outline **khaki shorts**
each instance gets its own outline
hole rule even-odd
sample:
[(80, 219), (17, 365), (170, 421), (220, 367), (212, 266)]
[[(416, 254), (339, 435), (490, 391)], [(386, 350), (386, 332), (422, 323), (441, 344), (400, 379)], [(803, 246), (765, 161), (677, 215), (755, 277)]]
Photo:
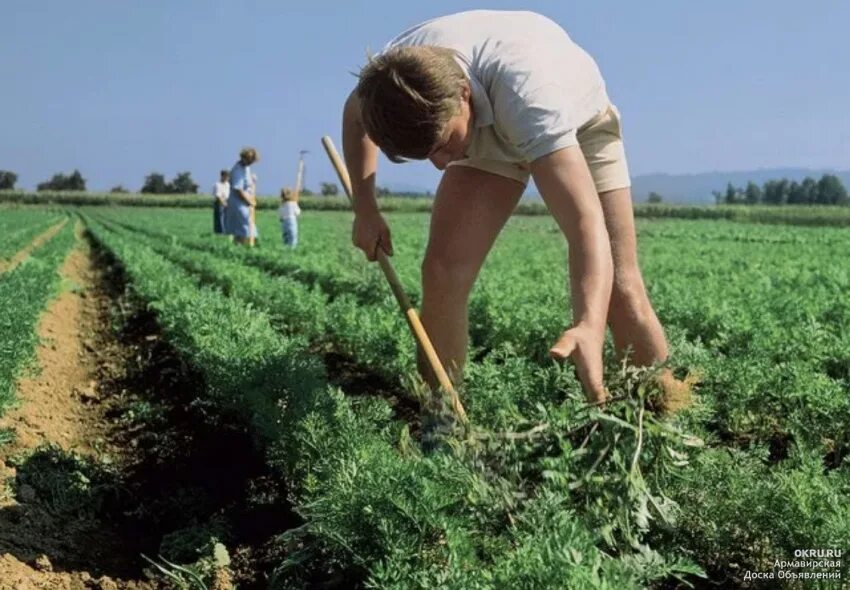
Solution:
[[(623, 142), (620, 113), (614, 105), (610, 105), (605, 111), (588, 122), (577, 131), (577, 138), (591, 173), (598, 193), (601, 193), (631, 186), (627, 162)], [(454, 161), (449, 166), (467, 166), (516, 180), (527, 186), (530, 174), (530, 164), (477, 158)]]

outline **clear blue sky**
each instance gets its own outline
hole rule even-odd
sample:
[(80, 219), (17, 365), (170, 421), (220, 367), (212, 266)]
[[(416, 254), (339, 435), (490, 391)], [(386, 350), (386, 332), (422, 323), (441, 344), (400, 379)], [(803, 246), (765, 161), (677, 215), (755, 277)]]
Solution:
[[(256, 168), (261, 193), (270, 194), (294, 182), (298, 151), (307, 148), (307, 186), (316, 190), (320, 181), (336, 180), (318, 141), (329, 133), (339, 145), (340, 110), (368, 48), (377, 49), (398, 32), (426, 18), (470, 8), (531, 9), (557, 20), (599, 63), (612, 97), (623, 113), (627, 149), (633, 174), (656, 172), (680, 173), (787, 166), (850, 168), (850, 43), (846, 42), (850, 3), (845, 0), (717, 0), (712, 2), (658, 1), (546, 1), (473, 3), (464, 1), (380, 2), (149, 0), (131, 3), (111, 0), (34, 0), (0, 5), (0, 81), (0, 168), (18, 172), (20, 186), (30, 189), (56, 172), (79, 168), (93, 190), (106, 190), (119, 183), (137, 191), (147, 173), (158, 170), (168, 177), (187, 169), (206, 191), (221, 168), (231, 166), (241, 145), (258, 146), (263, 158)], [(439, 174), (426, 163), (392, 165), (382, 160), (378, 184), (435, 187)]]

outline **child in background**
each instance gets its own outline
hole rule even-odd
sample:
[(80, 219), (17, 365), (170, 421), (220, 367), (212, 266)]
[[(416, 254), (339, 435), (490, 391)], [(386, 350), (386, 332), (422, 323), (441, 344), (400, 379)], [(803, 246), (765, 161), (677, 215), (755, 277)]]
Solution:
[(300, 207), (295, 199), (292, 191), (288, 188), (284, 188), (281, 192), (281, 204), (278, 210), (281, 226), (284, 245), (294, 249), (297, 245), (298, 239), (298, 229), (297, 218), (301, 213)]

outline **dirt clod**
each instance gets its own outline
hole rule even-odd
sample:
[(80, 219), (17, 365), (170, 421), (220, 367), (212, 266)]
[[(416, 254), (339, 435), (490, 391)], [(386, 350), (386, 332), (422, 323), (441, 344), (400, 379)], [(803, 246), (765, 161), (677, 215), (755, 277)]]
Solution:
[(215, 571), (211, 585), (211, 590), (233, 590), (234, 586), (230, 574), (227, 569), (222, 568)]
[(689, 407), (694, 403), (694, 386), (699, 383), (700, 379), (699, 375), (693, 374), (688, 376), (683, 380), (677, 379), (670, 370), (664, 370), (657, 378), (657, 383), (662, 393), (659, 403), (659, 408), (662, 413), (666, 415), (672, 415)]
[(96, 390), (97, 383), (93, 380), (84, 386), (75, 388), (74, 393), (83, 403), (94, 403), (99, 400)]
[(41, 554), (34, 560), (33, 567), (37, 570), (43, 572), (52, 572), (53, 568), (52, 564), (49, 558), (45, 554)]

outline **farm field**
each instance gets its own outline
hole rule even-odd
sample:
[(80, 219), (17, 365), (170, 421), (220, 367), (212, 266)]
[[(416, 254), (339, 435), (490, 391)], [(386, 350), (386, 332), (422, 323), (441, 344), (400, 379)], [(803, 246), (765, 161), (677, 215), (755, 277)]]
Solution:
[[(15, 448), (15, 428), (0, 429), (0, 440), (17, 455), (0, 455), (18, 468), (0, 497), (45, 496), (56, 485), (34, 476), (41, 465), (68, 464), (85, 510), (122, 514), (124, 533), (143, 538), (127, 550), (130, 562), (98, 572), (119, 579), (141, 578), (143, 566), (163, 584), (239, 584), (239, 588), (609, 588), (760, 587), (746, 572), (766, 572), (802, 549), (850, 549), (850, 264), (850, 228), (751, 224), (720, 220), (639, 219), (640, 262), (650, 294), (671, 344), (671, 369), (693, 383), (698, 403), (670, 418), (655, 415), (652, 372), (619, 365), (608, 344), (606, 378), (614, 400), (605, 411), (588, 407), (572, 370), (548, 360), (547, 348), (569, 322), (565, 241), (551, 218), (514, 216), (494, 248), (471, 295), (470, 362), (460, 393), (473, 427), (431, 453), (422, 451), (413, 340), (378, 269), (350, 245), (350, 212), (304, 212), (299, 249), (284, 252), (273, 212), (258, 211), (259, 248), (241, 249), (211, 234), (211, 214), (203, 210), (86, 207), (0, 210), (0, 261), (9, 259), (52, 226), (60, 228), (18, 265), (0, 274), (0, 301), (6, 311), (0, 331), (0, 414), (11, 409), (18, 379), (36, 371), (37, 318), (63, 284), (58, 269), (72, 247), (88, 252), (97, 280), (104, 335), (131, 369), (113, 382), (117, 400), (96, 402), (110, 408), (103, 446), (83, 453), (55, 447)], [(391, 213), (396, 269), (414, 303), (419, 299), (418, 273), (430, 221), (426, 213)], [(202, 475), (188, 483), (162, 465), (182, 443), (204, 455)], [(816, 581), (789, 578), (787, 587), (840, 587), (834, 578)], [(65, 494), (60, 511), (81, 512)], [(228, 487), (210, 499), (200, 488)], [(67, 570), (95, 567), (68, 559)], [(0, 536), (0, 557), (14, 547)], [(120, 391), (142, 384), (129, 400)]]

